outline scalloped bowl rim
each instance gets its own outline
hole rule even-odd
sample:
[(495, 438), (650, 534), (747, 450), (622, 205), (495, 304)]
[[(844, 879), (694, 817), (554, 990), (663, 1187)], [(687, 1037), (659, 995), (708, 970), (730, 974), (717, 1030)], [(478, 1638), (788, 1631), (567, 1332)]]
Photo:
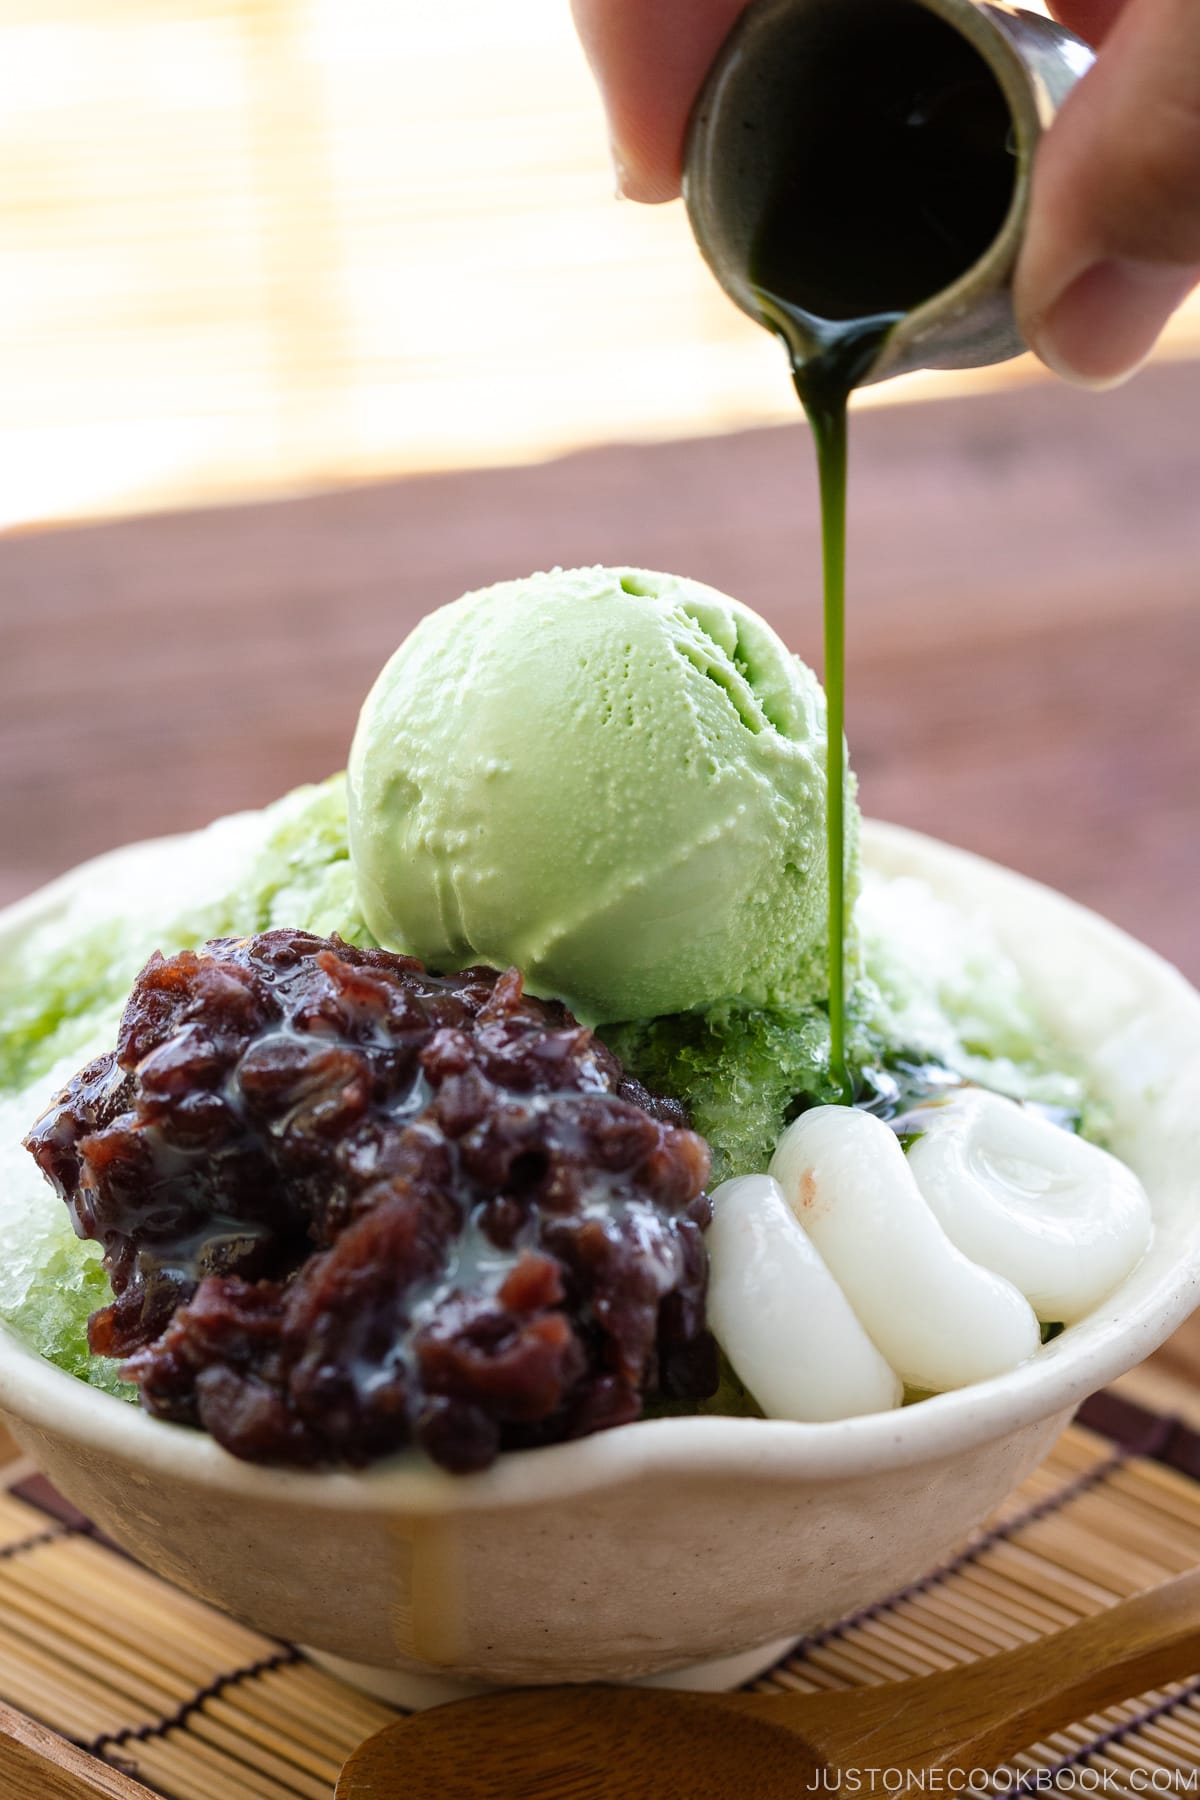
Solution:
[[(876, 1473), (951, 1456), (1073, 1407), (1156, 1349), (1200, 1301), (1200, 1155), (1195, 1213), (1170, 1231), (1164, 1250), (1178, 1237), (1175, 1260), (1155, 1280), (1137, 1280), (1156, 1259), (1156, 1249), (1102, 1306), (1011, 1373), (895, 1411), (818, 1424), (713, 1416), (643, 1420), (572, 1442), (503, 1455), (489, 1471), (470, 1477), (451, 1476), (407, 1453), (361, 1472), (296, 1472), (242, 1463), (196, 1430), (164, 1422), (58, 1369), (0, 1325), (0, 1412), (71, 1438), (80, 1449), (188, 1481), (230, 1498), (263, 1498), (338, 1509), (453, 1514), (589, 1494), (642, 1475), (667, 1471), (680, 1478), (739, 1472), (758, 1481), (812, 1482)], [(1056, 924), (1061, 943), (1072, 936), (1140, 979), (1142, 999), (1172, 1024), (1193, 1058), (1200, 1111), (1200, 996), (1172, 965), (1097, 915), (1024, 876), (901, 827), (865, 821), (863, 859), (886, 874), (916, 874), (936, 888), (1003, 902), (1002, 910)], [(180, 840), (160, 839), (95, 858), (0, 914), (0, 929), (8, 936), (46, 916), (116, 859), (148, 854)]]

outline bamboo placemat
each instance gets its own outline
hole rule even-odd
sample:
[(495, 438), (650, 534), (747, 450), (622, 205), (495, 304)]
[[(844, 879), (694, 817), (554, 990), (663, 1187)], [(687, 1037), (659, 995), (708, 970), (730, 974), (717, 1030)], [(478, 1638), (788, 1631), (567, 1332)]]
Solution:
[[(753, 1685), (764, 1692), (783, 1687), (805, 1692), (851, 1688), (922, 1675), (984, 1657), (1060, 1629), (1200, 1564), (1200, 1436), (1173, 1419), (1157, 1416), (1110, 1394), (1091, 1400), (1051, 1454), (958, 1554), (910, 1587), (809, 1637), (779, 1666)], [(971, 1788), (972, 1794), (1028, 1794), (1063, 1788), (1123, 1797), (1155, 1792), (1200, 1793), (1200, 1679), (1132, 1699), (1018, 1756), (992, 1785)]]
[[(0, 1493), (0, 1794), (6, 1800), (164, 1797), (174, 1800), (329, 1800), (341, 1764), (357, 1744), (396, 1715), (308, 1664), (298, 1651), (241, 1627), (129, 1562), (26, 1466), (14, 1464)], [(1200, 1562), (1200, 1436), (1170, 1420), (1100, 1395), (1045, 1462), (953, 1558), (909, 1588), (810, 1637), (755, 1686), (814, 1691), (868, 1685), (950, 1667), (1054, 1631)], [(1120, 1796), (1200, 1792), (1200, 1678), (1096, 1717), (1016, 1760), (1012, 1773), (977, 1793), (1026, 1793), (1061, 1788)]]

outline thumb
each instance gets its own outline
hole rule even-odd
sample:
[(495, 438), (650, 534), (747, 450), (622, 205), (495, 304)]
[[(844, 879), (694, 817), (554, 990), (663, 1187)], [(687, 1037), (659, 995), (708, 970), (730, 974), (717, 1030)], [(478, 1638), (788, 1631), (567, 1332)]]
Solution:
[(1128, 376), (1144, 361), (1168, 318), (1200, 277), (1200, 4), (1195, 0), (1129, 0), (1105, 37), (1098, 61), (1069, 96), (1035, 160), (1029, 223), (1016, 277), (1016, 308), (1027, 340), (1051, 369), (1084, 385), (1106, 386)]

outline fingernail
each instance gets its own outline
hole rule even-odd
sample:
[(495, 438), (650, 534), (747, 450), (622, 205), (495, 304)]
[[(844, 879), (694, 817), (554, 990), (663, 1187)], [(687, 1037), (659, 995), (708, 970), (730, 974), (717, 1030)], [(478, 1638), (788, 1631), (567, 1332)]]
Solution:
[(610, 143), (610, 154), (613, 172), (615, 198), (619, 200), (629, 200), (645, 204), (656, 204), (672, 197), (672, 192), (669, 188), (646, 179), (645, 175), (639, 168), (635, 159), (633, 164), (626, 160), (617, 142), (613, 139)]
[(1120, 258), (1099, 262), (1074, 279), (1049, 307), (1029, 323), (1031, 346), (1049, 367), (1071, 382), (1098, 389), (1113, 386), (1132, 375), (1147, 359), (1166, 321), (1196, 283), (1200, 272), (1166, 264), (1148, 264)]
[(629, 170), (614, 139), (610, 144), (610, 152), (613, 174), (615, 199), (622, 200), (629, 197)]

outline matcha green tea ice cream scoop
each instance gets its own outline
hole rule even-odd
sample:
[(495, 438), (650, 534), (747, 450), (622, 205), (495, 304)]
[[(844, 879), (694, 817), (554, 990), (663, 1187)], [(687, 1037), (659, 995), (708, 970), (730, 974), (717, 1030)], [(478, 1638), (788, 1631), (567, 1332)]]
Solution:
[(815, 677), (752, 610), (702, 584), (646, 571), (594, 568), (544, 573), (472, 593), (424, 618), (386, 665), (364, 705), (350, 757), (350, 845), (365, 921), (380, 942), (449, 972), (476, 962), (519, 966), (533, 992), (562, 998), (592, 1023), (680, 1011), (734, 994), (755, 1002), (808, 999), (824, 993), (828, 890), (825, 866), (825, 705)]

